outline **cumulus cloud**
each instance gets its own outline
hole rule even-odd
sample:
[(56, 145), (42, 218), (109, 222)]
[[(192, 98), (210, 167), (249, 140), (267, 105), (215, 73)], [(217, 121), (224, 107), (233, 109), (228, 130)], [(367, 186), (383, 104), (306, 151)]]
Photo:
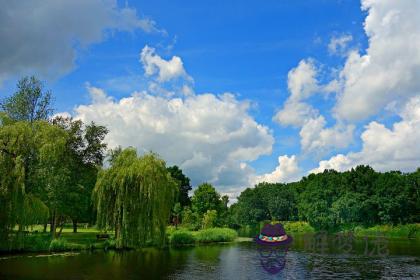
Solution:
[(257, 176), (253, 180), (255, 185), (260, 182), (276, 183), (278, 182), (283, 183), (295, 181), (299, 180), (301, 177), (301, 169), (299, 168), (297, 159), (295, 155), (290, 156), (284, 155), (278, 157), (278, 165), (273, 172)]
[(319, 163), (318, 168), (310, 171), (314, 173), (321, 172), (326, 169), (334, 169), (340, 171), (344, 171), (361, 164), (368, 164), (377, 170), (384, 171), (392, 170), (411, 171), (416, 170), (420, 165), (420, 151), (418, 141), (420, 138), (420, 96), (416, 96), (411, 98), (400, 114), (401, 120), (393, 124), (392, 128), (388, 128), (384, 125), (375, 121), (371, 122), (366, 126), (364, 131), (361, 136), (362, 144), (362, 150), (358, 152), (351, 152), (346, 155), (340, 154)]
[(316, 78), (317, 70), (313, 60), (309, 59), (307, 60), (301, 60), (296, 68), (291, 69), (288, 74), (288, 87), (290, 95), (282, 109), (277, 112), (273, 118), (273, 120), (283, 125), (302, 126), (306, 120), (316, 116), (319, 112), (309, 104), (302, 102), (309, 97), (319, 89), (318, 82)]
[(345, 148), (353, 141), (353, 137), (354, 125), (348, 125), (338, 124), (330, 128), (326, 128), (326, 121), (323, 116), (319, 116), (319, 117), (308, 120), (303, 126), (300, 131), (301, 142), (301, 146), (304, 152), (315, 152), (321, 155), (323, 152), (327, 152), (331, 149), (340, 148)]
[(301, 60), (296, 68), (289, 71), (288, 76), (288, 88), (291, 93), (290, 98), (291, 101), (297, 101), (302, 100), (307, 98), (317, 91), (318, 87), (318, 82), (316, 78), (317, 70), (313, 60), (310, 59), (306, 60)]
[(291, 125), (296, 127), (300, 127), (301, 147), (304, 153), (315, 152), (320, 155), (334, 149), (346, 148), (352, 142), (354, 126), (341, 123), (329, 128), (323, 115), (319, 115), (319, 111), (305, 101), (315, 93), (328, 93), (337, 89), (337, 82), (333, 81), (325, 85), (321, 85), (317, 79), (318, 71), (313, 60), (309, 59), (300, 61), (297, 67), (289, 71), (288, 76), (288, 86), (290, 94), (283, 107), (273, 118), (273, 120), (283, 125)]
[(0, 0), (0, 83), (7, 78), (17, 75), (22, 75), (35, 72), (43, 77), (52, 78), (58, 77), (71, 71), (74, 67), (78, 48), (102, 41), (108, 31), (123, 31), (132, 32), (136, 30), (141, 30), (145, 32), (164, 32), (157, 28), (155, 22), (149, 19), (139, 18), (135, 9), (127, 7), (119, 8), (116, 0), (80, 0), (64, 1), (48, 0), (14, 1)]
[(87, 122), (92, 121), (107, 126), (110, 131), (106, 139), (110, 147), (120, 145), (124, 147), (133, 146), (142, 152), (151, 150), (158, 153), (170, 164), (178, 164), (192, 180), (194, 184), (206, 181), (214, 184), (222, 189), (241, 186), (246, 186), (253, 171), (243, 163), (254, 160), (262, 155), (271, 153), (273, 138), (268, 128), (257, 123), (248, 113), (249, 103), (245, 101), (240, 101), (230, 94), (223, 94), (218, 96), (211, 94), (190, 95), (184, 98), (175, 98), (152, 95), (146, 92), (137, 92), (128, 97), (117, 100), (108, 97), (101, 89), (90, 87), (88, 89), (92, 97), (91, 104), (75, 107), (75, 117)]
[(174, 56), (169, 60), (165, 60), (155, 53), (155, 49), (150, 47), (146, 45), (141, 52), (140, 57), (146, 76), (156, 76), (156, 79), (160, 82), (165, 82), (182, 77), (188, 80), (193, 80), (186, 72), (183, 66), (183, 63), (180, 57)]
[(388, 104), (396, 100), (407, 100), (411, 97), (420, 94), (420, 41), (420, 0), (403, 0), (399, 1), (387, 0), (362, 0), (362, 8), (368, 12), (364, 25), (365, 32), (369, 40), (369, 45), (364, 55), (354, 51), (350, 53), (340, 74), (341, 89), (338, 96), (338, 100), (334, 110), (338, 118), (350, 121), (362, 120), (379, 112)]
[(346, 34), (348, 35), (337, 36), (333, 36), (330, 41), (328, 45), (328, 50), (331, 55), (344, 55), (347, 53), (348, 49), (348, 45), (353, 39), (352, 35)]
[(279, 123), (283, 125), (289, 125), (297, 127), (301, 127), (309, 120), (318, 116), (319, 113), (317, 109), (313, 108), (311, 105), (304, 102), (300, 102), (286, 101), (285, 105), (281, 110), (277, 112), (273, 119)]

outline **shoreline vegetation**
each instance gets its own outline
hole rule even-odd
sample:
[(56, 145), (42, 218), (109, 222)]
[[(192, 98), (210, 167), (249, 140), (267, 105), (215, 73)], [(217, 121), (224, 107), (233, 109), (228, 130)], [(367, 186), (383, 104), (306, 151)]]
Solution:
[[(52, 239), (50, 234), (41, 232), (42, 226), (39, 225), (32, 228), (32, 230), (20, 235), (16, 233), (9, 243), (0, 245), (0, 254), (40, 253), (51, 252), (61, 252), (106, 250), (116, 250), (115, 238), (112, 233), (108, 239), (97, 239), (97, 235), (103, 233), (95, 228), (79, 228), (79, 233), (73, 233), (71, 226), (64, 228), (61, 237), (57, 239)], [(241, 230), (236, 231), (229, 228), (213, 228), (197, 230), (191, 230), (181, 227), (177, 229), (172, 226), (168, 226), (166, 233), (167, 239), (166, 245), (161, 248), (175, 248), (189, 246), (197, 246), (218, 243), (248, 242), (253, 240), (254, 232), (265, 223), (261, 223), (258, 227), (245, 227)], [(352, 232), (354, 236), (358, 238), (367, 237), (374, 237), (380, 234), (390, 239), (409, 239), (420, 241), (420, 224), (407, 224), (405, 225), (379, 225), (367, 228), (360, 227), (340, 232)], [(282, 222), (287, 233), (292, 235), (315, 234), (316, 230), (306, 222), (296, 221), (291, 222), (287, 221)], [(151, 243), (149, 247), (156, 247)], [(131, 250), (129, 247), (122, 250)]]

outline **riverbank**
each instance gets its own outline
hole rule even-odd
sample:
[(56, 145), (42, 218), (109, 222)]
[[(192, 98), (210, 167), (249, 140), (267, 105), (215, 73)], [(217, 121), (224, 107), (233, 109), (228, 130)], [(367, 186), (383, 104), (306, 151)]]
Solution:
[[(420, 225), (418, 222), (417, 224), (395, 225), (378, 225), (371, 227), (366, 228), (361, 226), (350, 227), (345, 230), (341, 230), (331, 233), (346, 232), (351, 232), (357, 237), (373, 237), (378, 235), (378, 234), (388, 238), (393, 238), (420, 239)], [(273, 221), (270, 223), (282, 223), (286, 232), (290, 234), (300, 234), (315, 233), (316, 231), (309, 223), (301, 221)], [(268, 223), (271, 221), (260, 222), (260, 225), (252, 226), (243, 226), (238, 232), (240, 237), (254, 237), (266, 223)]]
[[(13, 234), (7, 244), (0, 244), (0, 253), (51, 252), (77, 251), (90, 250), (111, 250), (116, 249), (113, 234), (109, 234), (109, 238), (103, 239), (98, 239), (97, 236), (101, 232), (95, 228), (79, 228), (78, 233), (73, 233), (71, 228), (64, 228), (60, 238), (52, 239), (50, 233), (46, 233), (40, 232), (38, 226), (24, 234)], [(211, 243), (232, 242), (236, 240), (238, 236), (235, 230), (227, 228), (213, 228), (196, 231), (189, 231), (181, 228), (177, 230), (172, 227), (168, 227), (167, 232), (168, 241), (166, 246), (186, 246)]]
[[(98, 239), (96, 235), (101, 232), (95, 228), (79, 228), (78, 233), (73, 233), (70, 227), (64, 228), (60, 238), (52, 240), (50, 234), (40, 232), (40, 227), (35, 227), (26, 234), (18, 235), (14, 235), (7, 244), (0, 244), (0, 253), (48, 252), (78, 251), (89, 250), (110, 250), (115, 249), (115, 242), (111, 233), (108, 239)], [(167, 246), (179, 247), (180, 246), (192, 246), (211, 243), (235, 242), (250, 241), (259, 231), (258, 227), (243, 227), (242, 230), (237, 231), (227, 228), (217, 228), (205, 229), (197, 231), (191, 231), (182, 228), (176, 229), (170, 225), (167, 229), (167, 235), (168, 239)], [(394, 225), (380, 225), (368, 228), (358, 227), (341, 232), (352, 232), (355, 237), (373, 237), (380, 235), (392, 239), (403, 239), (420, 240), (420, 224)], [(307, 222), (282, 222), (287, 233), (294, 235), (298, 235), (317, 232)]]
[(101, 232), (94, 228), (80, 228), (77, 233), (73, 233), (71, 228), (64, 228), (60, 238), (52, 239), (49, 232), (44, 233), (37, 230), (30, 231), (23, 234), (14, 234), (10, 236), (7, 244), (0, 244), (0, 252), (4, 253), (43, 252), (53, 252), (72, 251), (89, 250), (102, 249), (106, 250), (115, 248), (115, 244), (113, 238), (105, 239), (97, 239), (97, 235)]

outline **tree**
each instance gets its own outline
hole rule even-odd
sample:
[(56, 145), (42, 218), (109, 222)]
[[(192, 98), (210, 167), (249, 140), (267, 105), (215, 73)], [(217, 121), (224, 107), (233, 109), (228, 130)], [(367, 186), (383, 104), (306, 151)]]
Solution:
[(179, 182), (179, 191), (178, 200), (183, 208), (184, 206), (188, 206), (192, 203), (189, 196), (189, 192), (192, 188), (190, 184), (190, 179), (186, 176), (184, 175), (182, 171), (178, 166), (174, 165), (174, 166), (169, 167), (166, 169), (170, 172), (171, 176)]
[(237, 204), (235, 208), (236, 223), (244, 225), (255, 225), (261, 221), (270, 219), (269, 212), (266, 205), (263, 200), (261, 195), (263, 186), (259, 187), (257, 185), (254, 189), (248, 188), (243, 191), (238, 198)]
[(7, 232), (13, 228), (17, 224), (21, 224), (20, 229), (24, 226), (22, 222), (25, 214), (24, 209), (25, 193), (26, 195), (25, 184), (25, 178), (26, 172), (24, 162), (24, 156), (28, 151), (33, 142), (31, 136), (32, 131), (26, 123), (19, 122), (14, 124), (0, 126), (0, 232), (1, 238), (7, 237)]
[(74, 120), (70, 118), (57, 117), (53, 120), (53, 124), (63, 129), (68, 133), (67, 150), (67, 156), (70, 173), (70, 179), (68, 189), (68, 203), (73, 206), (68, 208), (66, 213), (73, 223), (73, 232), (77, 233), (77, 223), (82, 221), (87, 222), (91, 221), (92, 217), (93, 208), (91, 204), (91, 197), (99, 168), (102, 165), (105, 153), (106, 145), (103, 141), (108, 131), (104, 126), (97, 125), (92, 122), (88, 125), (84, 125), (81, 120)]
[[(54, 238), (60, 236), (68, 211), (72, 206), (69, 197), (71, 193), (69, 187), (71, 184), (71, 168), (69, 155), (67, 147), (69, 135), (66, 131), (56, 126), (49, 124), (36, 127), (36, 133), (34, 141), (39, 145), (38, 152), (38, 161), (34, 172), (36, 181), (44, 200), (50, 211), (51, 219), (51, 233)], [(62, 226), (58, 234), (56, 232), (57, 226)]]
[(191, 230), (197, 230), (201, 228), (201, 222), (200, 217), (197, 212), (193, 212), (189, 206), (187, 206), (183, 208), (182, 215), (182, 223), (183, 227), (185, 227)]
[(220, 210), (221, 206), (220, 194), (216, 190), (212, 185), (207, 183), (203, 183), (197, 187), (192, 198), (192, 205), (193, 211), (197, 212), (201, 216), (209, 210)]
[(154, 154), (147, 154), (139, 158), (135, 149), (126, 148), (115, 160), (110, 168), (99, 172), (93, 195), (97, 208), (97, 219), (98, 225), (101, 229), (114, 228), (117, 248), (136, 247), (141, 247), (150, 242), (162, 246), (165, 242), (165, 231), (177, 190), (177, 184), (167, 171), (164, 161), (160, 159)]
[(63, 184), (67, 177), (67, 170), (64, 165), (64, 155), (66, 144), (67, 134), (61, 129), (53, 126), (47, 122), (37, 121), (31, 124), (25, 121), (18, 121), (0, 125), (0, 170), (2, 175), (0, 181), (0, 192), (2, 224), (2, 229), (11, 230), (17, 223), (20, 232), (27, 225), (36, 221), (46, 221), (46, 208), (54, 209), (65, 202), (65, 197), (58, 194), (59, 190), (64, 194)]
[(175, 204), (172, 211), (173, 211), (174, 220), (175, 228), (177, 229), (178, 227), (180, 216), (182, 212), (182, 208), (180, 203), (178, 202), (179, 203), (175, 203)]
[(53, 111), (51, 107), (51, 93), (48, 91), (43, 91), (43, 84), (33, 76), (31, 77), (25, 77), (18, 82), (17, 87), (17, 92), (10, 97), (5, 99), (4, 101), (0, 103), (0, 108), (11, 118), (17, 121), (28, 121), (31, 123), (37, 120), (47, 120)]
[(215, 227), (218, 214), (216, 210), (208, 210), (204, 215), (202, 224), (204, 229)]

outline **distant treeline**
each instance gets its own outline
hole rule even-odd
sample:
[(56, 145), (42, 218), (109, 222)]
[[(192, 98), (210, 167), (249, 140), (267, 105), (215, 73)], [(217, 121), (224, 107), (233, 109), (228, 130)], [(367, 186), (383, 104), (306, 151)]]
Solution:
[(243, 191), (238, 198), (238, 202), (231, 206), (230, 211), (232, 224), (237, 226), (255, 224), (265, 220), (292, 221), (302, 220), (307, 221), (316, 229), (334, 230), (345, 229), (350, 229), (357, 225), (368, 226), (380, 224), (395, 224), (416, 223), (420, 222), (420, 169), (412, 173), (403, 173), (396, 171), (381, 173), (377, 172), (368, 166), (359, 166), (349, 171), (339, 172), (331, 169), (318, 174), (311, 174), (297, 182), (285, 184), (277, 183), (260, 183), (254, 188), (249, 188)]

